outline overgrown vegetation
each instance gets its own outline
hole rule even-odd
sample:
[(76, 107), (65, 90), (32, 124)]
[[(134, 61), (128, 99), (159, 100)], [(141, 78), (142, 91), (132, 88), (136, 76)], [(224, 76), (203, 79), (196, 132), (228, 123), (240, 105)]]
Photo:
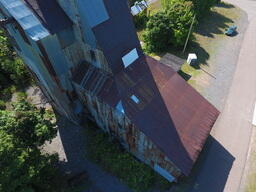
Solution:
[(135, 26), (137, 30), (138, 29), (139, 30), (145, 28), (147, 23), (149, 19), (148, 15), (147, 14), (147, 10), (144, 10), (144, 11), (133, 17)]
[(138, 161), (129, 153), (124, 150), (119, 144), (119, 142), (111, 141), (108, 135), (104, 134), (102, 131), (97, 128), (92, 124), (89, 124), (87, 129), (85, 130), (87, 138), (88, 143), (87, 144), (87, 156), (94, 162), (100, 164), (103, 169), (118, 177), (122, 182), (126, 183), (129, 187), (135, 191), (145, 192), (146, 191), (153, 188), (156, 186), (161, 189), (166, 189), (170, 187), (170, 183), (152, 170), (151, 168), (144, 164)]
[(21, 88), (26, 86), (30, 83), (31, 79), (30, 75), (22, 61), (16, 54), (9, 41), (6, 34), (3, 30), (0, 29), (0, 82), (0, 100), (2, 100), (6, 101), (10, 99), (12, 94), (12, 93), (16, 91), (16, 88)]
[(57, 154), (50, 155), (46, 153), (42, 154), (40, 150), (45, 141), (49, 141), (55, 137), (57, 132), (55, 126), (50, 117), (54, 117), (43, 110), (39, 110), (24, 100), (22, 95), (17, 103), (13, 103), (11, 110), (0, 110), (0, 192), (43, 192), (47, 191), (52, 192), (58, 191), (59, 186), (54, 182), (58, 181), (59, 177), (58, 171), (55, 164), (58, 162), (58, 158)]
[(194, 9), (197, 17), (198, 19), (202, 19), (202, 17), (209, 13), (211, 7), (215, 5), (217, 3), (221, 1), (219, 0), (186, 0), (188, 1), (192, 1), (194, 5)]

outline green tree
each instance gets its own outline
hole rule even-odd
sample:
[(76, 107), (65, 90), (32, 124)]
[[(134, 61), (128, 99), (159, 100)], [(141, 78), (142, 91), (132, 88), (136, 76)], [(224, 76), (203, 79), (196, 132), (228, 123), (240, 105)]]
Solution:
[(183, 0), (171, 0), (168, 5), (164, 9), (163, 11), (157, 13), (149, 18), (144, 36), (144, 41), (146, 45), (146, 51), (151, 52), (160, 52), (166, 50), (170, 46), (181, 47), (184, 43), (188, 34), (190, 26), (192, 22), (194, 13), (193, 10), (193, 5), (191, 2), (187, 2)]
[(0, 192), (34, 192), (57, 191), (52, 182), (56, 179), (57, 171), (55, 164), (58, 159), (58, 155), (41, 154), (40, 148), (46, 141), (50, 141), (55, 137), (56, 133), (55, 124), (49, 119), (45, 120), (46, 111), (42, 110), (38, 110), (26, 102), (25, 101), (21, 101), (16, 104), (13, 111), (0, 111)]
[(194, 6), (194, 9), (196, 13), (198, 19), (200, 19), (211, 10), (209, 9), (217, 3), (221, 1), (217, 0), (190, 0), (188, 1), (192, 1)]
[(2, 89), (8, 86), (13, 83), (19, 86), (21, 85), (24, 86), (29, 83), (31, 78), (30, 77), (29, 73), (22, 61), (16, 54), (8, 38), (7, 39), (7, 34), (2, 30), (0, 29), (0, 80), (0, 89)]

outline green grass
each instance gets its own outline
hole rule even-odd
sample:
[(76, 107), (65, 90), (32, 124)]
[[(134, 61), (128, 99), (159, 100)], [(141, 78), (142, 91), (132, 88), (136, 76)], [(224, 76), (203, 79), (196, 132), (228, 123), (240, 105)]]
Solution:
[(108, 135), (104, 134), (101, 130), (92, 125), (84, 131), (87, 137), (87, 155), (90, 160), (98, 164), (106, 171), (116, 176), (124, 183), (130, 188), (137, 192), (145, 192), (155, 187), (159, 189), (168, 189), (171, 185), (168, 181), (156, 173), (148, 166), (136, 160), (131, 154), (127, 152), (121, 147), (117, 141), (111, 141)]
[[(182, 68), (183, 73), (179, 73), (188, 83), (198, 90), (202, 89), (208, 85), (208, 80), (205, 76), (204, 71), (199, 69), (201, 68), (209, 72), (214, 71), (215, 67), (215, 59), (219, 49), (225, 43), (225, 39), (227, 38), (224, 34), (225, 29), (238, 21), (241, 15), (242, 11), (238, 8), (234, 7), (233, 5), (222, 2), (212, 8), (208, 15), (205, 16), (203, 20), (201, 20), (193, 33), (192, 40), (188, 44), (186, 51), (183, 53), (182, 51), (183, 47), (179, 48), (169, 47), (164, 52), (158, 53), (150, 53), (149, 55), (159, 60), (163, 56), (167, 53), (170, 53), (175, 55), (186, 60), (189, 53), (196, 53), (198, 57), (198, 66), (196, 69), (185, 64)], [(143, 41), (143, 34), (146, 30), (141, 28), (138, 32), (139, 41)], [(155, 6), (158, 7), (156, 10), (157, 11), (161, 10), (161, 6)], [(156, 1), (159, 3), (162, 1)]]
[(245, 192), (255, 192), (256, 190), (256, 173), (254, 173), (250, 175), (249, 183), (247, 185)]
[(149, 10), (150, 14), (153, 14), (161, 10), (162, 9), (161, 0), (159, 0), (155, 2), (151, 4), (150, 3)]

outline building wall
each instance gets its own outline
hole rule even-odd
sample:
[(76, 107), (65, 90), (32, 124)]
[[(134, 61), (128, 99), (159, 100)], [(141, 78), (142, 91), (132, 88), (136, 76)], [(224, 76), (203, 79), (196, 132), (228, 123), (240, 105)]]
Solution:
[[(107, 1), (99, 0), (57, 0), (62, 8), (73, 22), (73, 26), (65, 29), (54, 34), (48, 34), (43, 36), (38, 36), (34, 34), (35, 40), (16, 22), (7, 25), (6, 28), (11, 36), (17, 44), (16, 49), (19, 54), (38, 81), (40, 86), (54, 105), (58, 111), (74, 122), (78, 121), (77, 120), (75, 109), (81, 104), (73, 96), (75, 92), (79, 94), (80, 100), (93, 117), (100, 128), (119, 139), (122, 145), (139, 159), (150, 166), (166, 178), (171, 181), (180, 176), (181, 172), (177, 168), (151, 140), (135, 127), (127, 117), (120, 112), (103, 103), (89, 93), (77, 86), (75, 90), (71, 82), (72, 74), (72, 70), (85, 61), (109, 73), (116, 72), (122, 69), (121, 60), (126, 53), (132, 49), (137, 48), (140, 56), (142, 54), (139, 43), (126, 2), (123, 0), (116, 0), (112, 3)], [(4, 9), (0, 3), (0, 11)], [(119, 15), (120, 9), (124, 14)], [(112, 38), (114, 33), (117, 38)], [(105, 22), (105, 25), (97, 25)], [(95, 34), (98, 35), (96, 39)]]
[[(66, 94), (66, 91), (71, 91), (72, 87), (68, 76), (67, 75), (68, 71), (67, 62), (62, 52), (56, 35), (48, 36), (40, 40), (36, 41), (32, 39), (23, 31), (21, 27), (16, 21), (5, 26), (5, 30), (9, 33), (9, 37), (14, 43), (14, 47), (19, 56), (20, 56), (38, 82), (40, 86), (44, 91), (47, 95), (48, 101), (52, 103), (55, 107), (58, 112), (66, 116), (71, 120), (76, 121), (76, 119), (73, 113), (73, 109), (69, 105), (71, 102)], [(43, 54), (42, 48), (46, 51)], [(1, 15), (1, 18), (4, 18), (4, 15)], [(0, 9), (4, 9), (1, 6), (0, 4)]]
[(110, 73), (112, 72), (109, 67), (106, 59), (103, 53), (99, 48), (96, 38), (92, 30), (94, 26), (109, 19), (109, 17), (102, 0), (93, 0), (95, 1), (87, 0), (58, 0), (60, 5), (69, 17), (74, 23), (73, 30), (75, 37), (76, 41), (74, 45), (64, 48), (65, 53), (69, 58), (74, 65), (80, 64), (83, 60), (89, 62), (95, 66), (104, 70)]
[(91, 94), (87, 92), (77, 85), (75, 85), (80, 98), (84, 105), (88, 111), (92, 116), (94, 120), (101, 129), (118, 139), (125, 149), (130, 152), (136, 157), (143, 162), (147, 164), (160, 174), (170, 181), (174, 181), (183, 174), (180, 171), (164, 154), (145, 134), (136, 128), (126, 116), (122, 113), (106, 104), (103, 103), (96, 97), (91, 96)]

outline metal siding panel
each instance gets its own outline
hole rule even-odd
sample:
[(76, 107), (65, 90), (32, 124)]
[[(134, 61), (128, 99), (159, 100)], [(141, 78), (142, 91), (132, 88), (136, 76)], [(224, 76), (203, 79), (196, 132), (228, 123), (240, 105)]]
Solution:
[(50, 36), (42, 40), (42, 43), (52, 64), (54, 69), (56, 72), (57, 76), (68, 73), (69, 67), (69, 65), (63, 53), (56, 35), (52, 36)]
[(25, 31), (32, 39), (36, 41), (45, 37), (49, 35), (49, 33), (46, 28), (43, 27), (39, 20), (35, 16), (27, 7), (21, 0), (0, 0), (0, 1), (9, 12), (17, 21), (22, 27)]
[(88, 0), (78, 0), (78, 5), (81, 9), (81, 11), (84, 11), (88, 23), (91, 28), (109, 19), (109, 17), (103, 2), (102, 0), (92, 0), (94, 1)]

